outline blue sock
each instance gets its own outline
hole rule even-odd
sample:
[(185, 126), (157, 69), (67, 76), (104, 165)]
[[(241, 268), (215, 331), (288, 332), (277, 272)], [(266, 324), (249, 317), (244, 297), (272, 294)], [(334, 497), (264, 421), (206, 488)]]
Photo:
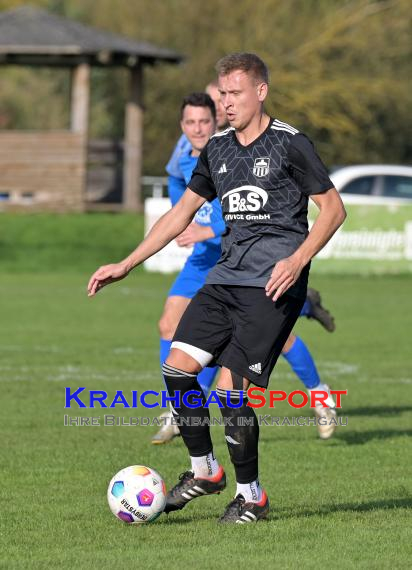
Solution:
[(169, 354), (171, 347), (172, 341), (161, 338), (160, 341), (160, 362), (161, 368)]
[(206, 367), (199, 373), (198, 377), (198, 381), (206, 397), (207, 397), (219, 368), (218, 365), (214, 367)]
[(314, 361), (308, 349), (302, 340), (298, 336), (296, 339), (290, 350), (286, 353), (282, 353), (284, 357), (290, 365), (295, 373), (305, 386), (308, 389), (314, 389), (320, 382), (320, 378)]
[(311, 311), (311, 305), (309, 300), (307, 299), (306, 299), (302, 308), (299, 316), (306, 316), (310, 315)]

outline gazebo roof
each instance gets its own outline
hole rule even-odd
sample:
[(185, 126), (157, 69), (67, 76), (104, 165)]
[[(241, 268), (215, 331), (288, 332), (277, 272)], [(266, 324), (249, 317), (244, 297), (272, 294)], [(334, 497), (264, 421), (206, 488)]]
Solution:
[(139, 63), (147, 63), (152, 64), (159, 60), (171, 63), (179, 63), (184, 58), (174, 51), (144, 42), (138, 42), (131, 39), (85, 25), (73, 20), (67, 19), (37, 8), (25, 6), (16, 9), (0, 13), (0, 64), (48, 65), (59, 66), (69, 66), (76, 65), (80, 62), (87, 62), (92, 65), (103, 66), (125, 66), (132, 67)]

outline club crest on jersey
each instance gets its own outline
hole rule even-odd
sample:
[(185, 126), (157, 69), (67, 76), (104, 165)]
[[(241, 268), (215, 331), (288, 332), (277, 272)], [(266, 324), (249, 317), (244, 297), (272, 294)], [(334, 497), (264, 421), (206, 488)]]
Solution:
[(213, 208), (212, 205), (207, 202), (198, 210), (194, 220), (196, 223), (203, 224), (210, 224), (211, 222), (211, 217), (213, 212)]
[(267, 176), (269, 172), (269, 167), (270, 159), (268, 158), (258, 158), (254, 160), (253, 175), (259, 178), (262, 178)]

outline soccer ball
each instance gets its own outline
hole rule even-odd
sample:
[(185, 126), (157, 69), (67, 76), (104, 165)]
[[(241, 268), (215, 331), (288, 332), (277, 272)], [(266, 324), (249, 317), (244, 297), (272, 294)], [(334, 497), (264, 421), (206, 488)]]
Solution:
[(164, 481), (156, 471), (146, 466), (135, 465), (127, 467), (119, 471), (111, 480), (108, 487), (107, 497), (110, 509), (115, 516), (128, 524), (140, 524), (154, 521), (163, 512), (166, 501), (166, 489)]

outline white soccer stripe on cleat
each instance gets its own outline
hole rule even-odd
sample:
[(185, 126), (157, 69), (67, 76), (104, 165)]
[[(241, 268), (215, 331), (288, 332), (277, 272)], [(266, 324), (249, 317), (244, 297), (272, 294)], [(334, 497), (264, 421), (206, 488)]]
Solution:
[(247, 511), (235, 522), (237, 523), (241, 523), (241, 524), (253, 522), (257, 521), (257, 517), (252, 513), (248, 511)]
[(205, 490), (197, 486), (196, 486), (194, 487), (193, 488), (193, 489), (203, 494), (207, 494)]
[(252, 520), (257, 520), (257, 517), (252, 513), (248, 511), (246, 511), (243, 516), (246, 516), (251, 517)]

